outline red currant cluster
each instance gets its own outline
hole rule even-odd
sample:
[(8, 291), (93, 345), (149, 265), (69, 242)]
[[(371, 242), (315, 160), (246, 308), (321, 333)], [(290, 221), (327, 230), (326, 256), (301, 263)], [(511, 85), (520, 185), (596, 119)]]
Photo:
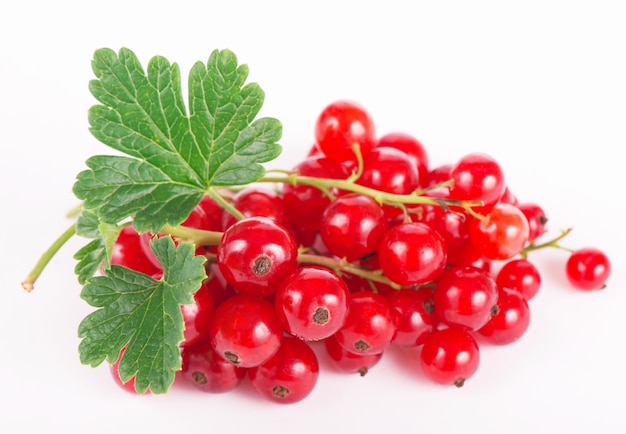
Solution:
[[(223, 203), (206, 196), (183, 224), (200, 234), (220, 233), (218, 243), (195, 241), (198, 254), (207, 256), (207, 277), (195, 296), (195, 304), (182, 306), (185, 328), (181, 350), (184, 364), (179, 376), (206, 392), (225, 392), (236, 388), (246, 376), (263, 397), (286, 404), (299, 401), (311, 393), (320, 374), (317, 356), (310, 343), (322, 342), (329, 359), (340, 372), (364, 374), (379, 362), (388, 346), (421, 347), (419, 361), (426, 376), (439, 384), (460, 386), (476, 372), (479, 364), (479, 343), (501, 345), (513, 343), (527, 331), (530, 319), (529, 301), (537, 294), (541, 283), (539, 271), (527, 256), (530, 251), (545, 247), (557, 247), (567, 231), (551, 240), (539, 243), (546, 230), (547, 217), (539, 204), (519, 202), (506, 185), (502, 167), (488, 155), (477, 153), (466, 155), (450, 165), (430, 168), (426, 150), (417, 139), (401, 132), (377, 137), (371, 115), (360, 105), (347, 101), (337, 101), (324, 108), (315, 125), (315, 144), (306, 157), (290, 171), (261, 179), (277, 188), (266, 188), (258, 184), (223, 192)], [(564, 271), (574, 287), (589, 290), (603, 287), (611, 270), (608, 259), (599, 249), (587, 248), (570, 252)], [(161, 273), (160, 265), (148, 247), (153, 234), (139, 234), (130, 226), (121, 231), (111, 261), (156, 277)], [(501, 260), (497, 273), (491, 265)], [(133, 390), (132, 380), (124, 386)]]

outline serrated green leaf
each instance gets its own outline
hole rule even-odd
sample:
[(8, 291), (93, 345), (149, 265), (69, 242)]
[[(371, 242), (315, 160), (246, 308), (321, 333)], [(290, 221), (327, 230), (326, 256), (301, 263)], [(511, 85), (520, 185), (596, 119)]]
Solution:
[(176, 225), (182, 223), (211, 186), (247, 185), (258, 180), (265, 172), (262, 164), (276, 158), (282, 150), (278, 142), (282, 133), (281, 122), (271, 118), (255, 119), (264, 101), (264, 93), (256, 83), (245, 84), (248, 74), (247, 66), (238, 64), (236, 56), (228, 50), (213, 51), (206, 65), (198, 61), (192, 68), (189, 77), (189, 115), (184, 105), (178, 66), (159, 56), (152, 57), (145, 72), (133, 51), (123, 48), (117, 54), (108, 48), (96, 51), (92, 65), (96, 78), (90, 84), (91, 93), (100, 103), (89, 110), (90, 131), (100, 142), (127, 155), (91, 157), (87, 162), (88, 169), (80, 173), (74, 186), (74, 194), (84, 201), (87, 208), (95, 210), (101, 221), (114, 224), (132, 216), (136, 230), (158, 232), (165, 224)]
[(83, 209), (81, 213), (78, 217), (76, 224), (76, 234), (88, 238), (96, 238), (100, 235), (99, 231), (99, 227), (100, 221), (97, 215), (94, 211), (90, 210)]
[(107, 256), (103, 238), (96, 238), (80, 249), (74, 254), (74, 258), (78, 261), (74, 270), (80, 284), (83, 285), (97, 272), (101, 264), (105, 261)]
[(123, 382), (135, 377), (136, 390), (143, 394), (148, 388), (154, 393), (165, 393), (174, 380), (175, 372), (180, 369), (181, 360), (179, 346), (183, 339), (183, 321), (180, 305), (193, 302), (193, 295), (199, 288), (206, 275), (203, 256), (195, 256), (195, 249), (192, 244), (182, 243), (176, 246), (170, 236), (153, 238), (150, 246), (164, 268), (164, 277), (159, 280), (124, 267), (112, 265), (105, 276), (96, 276), (88, 280), (81, 293), (81, 297), (96, 309), (80, 323), (78, 333), (81, 340), (79, 350), (81, 362), (93, 366), (98, 366), (106, 359), (110, 363), (116, 362), (122, 348), (126, 348), (119, 365), (119, 373)]

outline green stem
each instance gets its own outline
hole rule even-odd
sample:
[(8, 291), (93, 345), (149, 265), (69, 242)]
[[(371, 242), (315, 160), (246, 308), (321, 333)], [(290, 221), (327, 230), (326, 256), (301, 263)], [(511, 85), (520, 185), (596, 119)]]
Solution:
[(342, 260), (338, 260), (330, 257), (304, 253), (300, 253), (298, 256), (298, 262), (319, 265), (329, 268), (339, 275), (344, 272), (364, 278), (368, 280), (386, 284), (395, 289), (400, 289), (401, 286), (391, 281), (390, 279), (383, 275), (381, 270), (367, 270), (358, 266)]
[(572, 228), (567, 228), (569, 229), (562, 230), (560, 235), (552, 239), (547, 241), (540, 244), (531, 243), (522, 250), (519, 254), (524, 258), (526, 258), (529, 252), (538, 250), (550, 247), (572, 252), (573, 250), (557, 244), (572, 231)]
[(172, 236), (190, 241), (199, 246), (213, 246), (218, 245), (223, 234), (222, 232), (202, 230), (183, 226), (175, 226), (166, 225), (161, 231), (162, 233), (172, 235)]
[(430, 204), (440, 206), (445, 208), (456, 207), (460, 207), (468, 210), (473, 207), (482, 206), (482, 201), (474, 200), (458, 200), (434, 197), (424, 196), (421, 191), (416, 191), (410, 194), (403, 195), (384, 192), (376, 189), (357, 184), (349, 180), (312, 177), (293, 174), (285, 176), (266, 176), (261, 178), (258, 182), (284, 183), (289, 183), (293, 185), (307, 185), (322, 189), (328, 189), (335, 188), (373, 197), (379, 203), (426, 204)]
[(50, 261), (60, 249), (76, 232), (76, 224), (72, 222), (72, 225), (61, 234), (41, 256), (33, 268), (22, 283), (22, 287), (28, 292), (31, 292), (34, 288), (34, 284)]
[(215, 200), (219, 204), (228, 212), (235, 216), (239, 221), (246, 217), (238, 210), (220, 194), (215, 189), (211, 188), (208, 191), (209, 196)]

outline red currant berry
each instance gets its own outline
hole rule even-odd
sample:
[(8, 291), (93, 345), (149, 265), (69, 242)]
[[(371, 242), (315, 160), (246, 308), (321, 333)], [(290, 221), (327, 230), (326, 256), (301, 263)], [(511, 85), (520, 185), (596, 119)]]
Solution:
[(209, 327), (209, 336), (212, 347), (218, 354), (236, 366), (245, 367), (251, 367), (260, 365), (275, 353), (280, 345), (283, 335), (283, 329), (279, 322), (272, 304), (262, 297), (244, 294), (237, 294), (226, 300), (214, 310)]
[[(330, 198), (320, 189), (312, 186), (302, 185), (284, 184), (282, 188), (282, 196), (284, 207), (290, 220), (300, 228), (316, 230), (319, 228), (321, 217), (326, 208), (331, 202)], [(309, 158), (296, 165), (292, 171), (298, 175), (323, 178), (336, 179), (345, 179), (350, 175), (343, 165), (322, 155)], [(331, 189), (331, 193), (337, 196), (341, 193), (336, 189)]]
[(410, 222), (397, 225), (388, 230), (381, 242), (378, 249), (378, 259), (384, 274), (391, 280), (400, 285), (410, 285), (427, 283), (437, 278), (444, 269), (447, 258), (447, 253), (444, 240), (440, 234), (428, 225), (417, 222)]
[(539, 291), (541, 284), (541, 275), (535, 265), (526, 259), (515, 259), (506, 262), (498, 272), (496, 276), (496, 282), (499, 288), (506, 288), (514, 290), (522, 294), (527, 301), (533, 298)]
[(448, 385), (463, 386), (465, 382), (475, 374), (479, 366), (480, 356), (479, 347), (475, 339), (467, 332), (453, 328), (447, 328), (434, 331), (423, 344), (420, 354), (420, 364), (426, 376), (438, 384)]
[(298, 269), (282, 282), (274, 298), (274, 303), (278, 319), (287, 332), (301, 339), (310, 341), (323, 339), (333, 334), (343, 326), (347, 317), (349, 291), (344, 281), (329, 269), (315, 266), (305, 266)]
[[(247, 187), (234, 195), (231, 199), (231, 204), (246, 217), (253, 217), (260, 216), (269, 218), (282, 227), (289, 228), (290, 224), (282, 199), (278, 194), (273, 191), (257, 187)], [(223, 212), (222, 215), (221, 227), (224, 231), (237, 221), (237, 218), (232, 214), (228, 212)]]
[(124, 266), (138, 272), (153, 276), (162, 274), (162, 268), (160, 263), (156, 259), (156, 265), (145, 253), (140, 240), (140, 236), (132, 226), (126, 226), (121, 230), (113, 247), (110, 262), (112, 264)]
[(212, 348), (208, 339), (204, 339), (192, 345), (184, 347), (181, 351), (182, 363), (181, 376), (199, 390), (209, 393), (221, 393), (230, 391), (239, 386), (246, 374), (246, 369), (235, 365), (222, 357)]
[(180, 305), (184, 321), (184, 339), (180, 346), (185, 346), (193, 344), (206, 336), (208, 332), (211, 317), (214, 310), (214, 302), (212, 292), (210, 288), (210, 279), (205, 279), (200, 288), (195, 292), (193, 303)]
[[(135, 384), (136, 378), (132, 377), (125, 382), (121, 379), (119, 371), (119, 366), (124, 353), (127, 347), (124, 347), (120, 352), (118, 359), (114, 363), (109, 366), (109, 370), (112, 377), (115, 383), (121, 388), (127, 392), (132, 394), (139, 395), (139, 392), (137, 392)], [(150, 389), (148, 389), (142, 394), (146, 395), (151, 394)]]
[(422, 287), (417, 289), (409, 288), (403, 288), (391, 294), (387, 297), (391, 306), (396, 328), (396, 332), (392, 340), (393, 344), (406, 347), (413, 347), (421, 345), (436, 328), (438, 322), (434, 313), (433, 290), (426, 287)]
[(277, 290), (279, 283), (297, 268), (297, 246), (294, 238), (288, 230), (266, 217), (250, 217), (239, 221), (230, 226), (224, 233), (217, 249), (217, 259), (220, 270), (226, 281), (240, 293), (259, 295), (272, 295)]
[(357, 373), (362, 376), (366, 375), (382, 358), (383, 354), (382, 352), (374, 354), (359, 354), (346, 350), (337, 340), (335, 336), (330, 336), (324, 340), (324, 347), (332, 365), (338, 372), (350, 374)]
[[(389, 147), (375, 147), (363, 161), (363, 172), (356, 182), (361, 185), (389, 193), (402, 195), (409, 194), (416, 190), (419, 186), (419, 179), (417, 170), (406, 153), (397, 149)], [(402, 209), (398, 207), (389, 205), (383, 207), (388, 218), (392, 218), (396, 217), (402, 213)]]
[(525, 216), (529, 225), (529, 235), (528, 240), (533, 241), (535, 240), (545, 233), (548, 220), (544, 211), (538, 204), (532, 203), (521, 203), (516, 205)]
[(345, 323), (334, 335), (340, 344), (348, 351), (360, 354), (373, 354), (383, 352), (391, 342), (395, 331), (391, 309), (388, 300), (381, 295), (373, 292), (362, 291), (351, 294), (348, 306), (348, 313)]
[(530, 310), (527, 302), (523, 295), (518, 291), (501, 288), (498, 291), (498, 312), (490, 318), (488, 322), (476, 332), (488, 342), (497, 345), (506, 345), (519, 340), (529, 327), (530, 321)]
[(478, 153), (474, 153), (463, 156), (451, 169), (450, 175), (454, 180), (454, 184), (449, 192), (452, 199), (465, 200), (479, 200), (483, 201), (484, 206), (476, 208), (477, 211), (489, 210), (500, 198), (504, 193), (506, 186), (503, 172), (499, 164), (490, 156)]
[(483, 219), (475, 218), (471, 219), (469, 226), (469, 237), (476, 250), (488, 259), (497, 260), (504, 260), (509, 259), (520, 253), (528, 241), (529, 237), (529, 226), (526, 218), (519, 208), (513, 205), (504, 203), (497, 203)]
[(427, 153), (425, 147), (415, 138), (408, 134), (400, 132), (392, 132), (394, 133), (389, 133), (379, 138), (376, 147), (390, 147), (398, 149), (406, 153), (408, 156), (413, 166), (417, 169), (420, 186), (426, 186), (428, 181), (429, 162)]
[(388, 222), (382, 207), (370, 196), (352, 194), (340, 197), (328, 205), (321, 218), (319, 231), (322, 240), (330, 252), (334, 255), (349, 261), (353, 261), (375, 252), (383, 236), (388, 228)]
[(248, 376), (254, 388), (264, 397), (276, 403), (287, 404), (298, 402), (310, 395), (314, 389), (319, 376), (319, 363), (315, 353), (306, 342), (294, 337), (286, 336), (277, 352), (260, 366), (248, 369)]
[(611, 264), (606, 254), (597, 248), (585, 247), (574, 251), (569, 257), (566, 264), (566, 275), (571, 285), (577, 289), (586, 290), (604, 289), (611, 270)]
[(341, 162), (357, 159), (352, 146), (358, 146), (363, 157), (369, 154), (376, 142), (376, 134), (374, 121), (366, 109), (358, 103), (345, 100), (338, 100), (325, 107), (319, 115), (315, 124), (315, 138), (320, 151), (330, 159)]
[(437, 281), (433, 296), (435, 309), (435, 313), (440, 321), (450, 327), (466, 330), (476, 330), (483, 326), (497, 310), (497, 286), (494, 279), (490, 273), (472, 266), (462, 266), (446, 270)]

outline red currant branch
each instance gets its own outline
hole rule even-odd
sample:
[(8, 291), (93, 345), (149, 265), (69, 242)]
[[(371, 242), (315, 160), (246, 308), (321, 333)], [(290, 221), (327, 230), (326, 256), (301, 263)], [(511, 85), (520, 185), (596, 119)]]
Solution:
[(61, 248), (76, 232), (76, 224), (74, 223), (64, 231), (49, 247), (41, 256), (26, 278), (21, 284), (24, 289), (28, 292), (31, 292), (34, 288), (34, 284), (50, 261)]
[(482, 201), (476, 200), (460, 200), (425, 196), (422, 191), (416, 191), (410, 194), (395, 194), (386, 192), (354, 183), (350, 179), (346, 180), (338, 179), (304, 176), (293, 173), (285, 176), (267, 176), (262, 178), (257, 182), (284, 183), (289, 183), (293, 185), (306, 185), (322, 189), (328, 189), (335, 188), (369, 196), (375, 199), (380, 204), (386, 203), (397, 204), (430, 204), (440, 206), (446, 209), (453, 207), (459, 207), (469, 211), (474, 207), (483, 206)]
[(335, 273), (339, 275), (343, 272), (358, 276), (370, 281), (373, 281), (386, 284), (395, 289), (400, 289), (401, 286), (393, 282), (385, 276), (383, 275), (381, 270), (367, 270), (344, 260), (314, 254), (304, 253), (298, 253), (298, 262), (319, 265), (332, 269)]
[(554, 238), (545, 242), (538, 244), (533, 242), (527, 245), (520, 253), (522, 258), (526, 258), (529, 252), (551, 247), (567, 251), (572, 253), (573, 250), (560, 245), (559, 242), (567, 236), (571, 232), (573, 228), (567, 228), (569, 229), (562, 230), (560, 234)]

